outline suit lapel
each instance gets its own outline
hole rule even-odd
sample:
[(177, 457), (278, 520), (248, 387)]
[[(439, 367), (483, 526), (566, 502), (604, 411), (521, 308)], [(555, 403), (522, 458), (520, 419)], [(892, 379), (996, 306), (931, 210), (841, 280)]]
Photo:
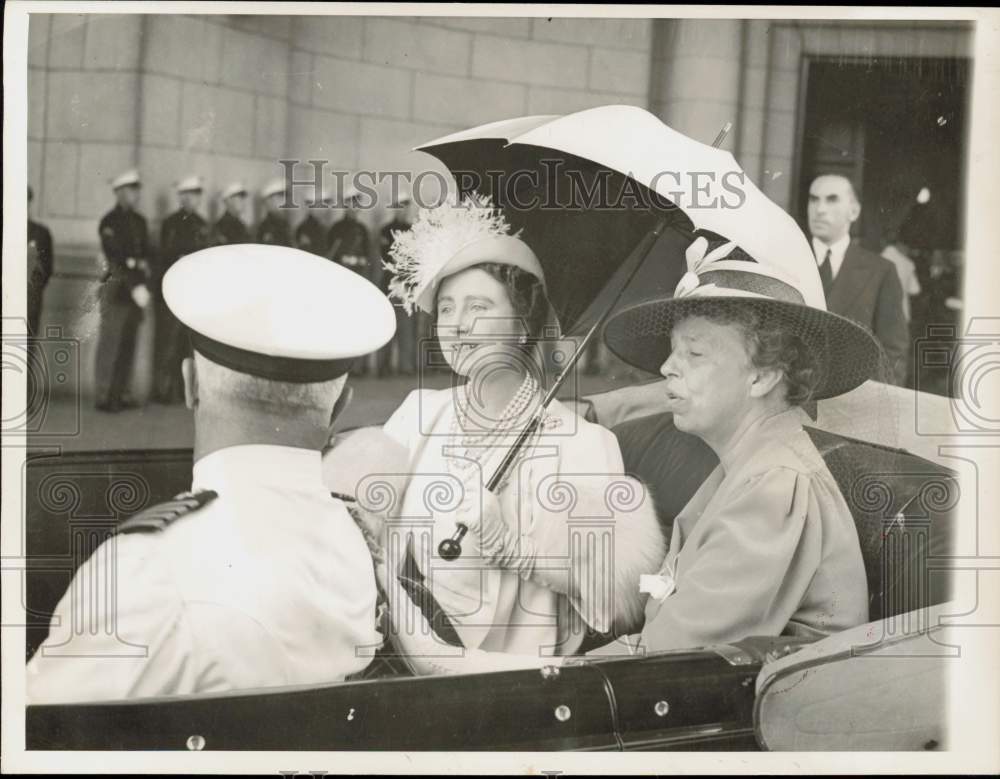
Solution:
[(867, 266), (858, 250), (852, 243), (845, 254), (844, 260), (834, 280), (827, 304), (827, 309), (841, 314), (850, 310), (859, 293), (866, 285), (873, 270)]

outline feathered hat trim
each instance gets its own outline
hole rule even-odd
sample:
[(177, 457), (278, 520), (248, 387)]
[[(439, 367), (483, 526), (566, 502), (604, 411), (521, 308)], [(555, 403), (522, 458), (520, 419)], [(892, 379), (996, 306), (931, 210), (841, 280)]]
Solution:
[(389, 295), (411, 313), (418, 308), (429, 311), (433, 308), (433, 292), (444, 277), (477, 263), (491, 261), (515, 265), (532, 273), (544, 282), (541, 266), (534, 254), (519, 238), (520, 231), (511, 235), (511, 227), (501, 211), (494, 207), (489, 196), (473, 193), (463, 198), (452, 197), (436, 207), (421, 210), (410, 229), (393, 231), (393, 241), (389, 260), (382, 264), (393, 277), (388, 286)]

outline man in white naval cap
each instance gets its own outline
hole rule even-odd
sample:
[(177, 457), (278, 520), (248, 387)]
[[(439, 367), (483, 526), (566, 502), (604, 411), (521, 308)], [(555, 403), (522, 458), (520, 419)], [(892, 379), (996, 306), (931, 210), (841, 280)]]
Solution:
[(99, 236), (106, 266), (100, 294), (100, 327), (95, 364), (96, 408), (101, 411), (116, 412), (135, 405), (129, 387), (133, 366), (137, 333), (146, 307), (151, 299), (149, 284), (152, 273), (149, 258), (148, 230), (146, 220), (136, 209), (141, 191), (141, 180), (137, 170), (133, 169), (121, 174), (110, 182), (116, 201), (115, 207), (103, 216), (98, 226)]
[(257, 227), (256, 236), (256, 243), (286, 246), (292, 246), (292, 237), (289, 223), (281, 208), (285, 202), (287, 189), (284, 179), (277, 178), (270, 181), (262, 188), (261, 193), (265, 210), (265, 217)]
[[(257, 245), (213, 247), (179, 260), (163, 278), (166, 302), (190, 331), (195, 356), (184, 363), (185, 391), (195, 418), (193, 490), (132, 517), (81, 566), (54, 613), (50, 634), (28, 664), (27, 697), (33, 703), (120, 699), (338, 681), (364, 668), (382, 639), (376, 628), (376, 585), (372, 558), (361, 531), (343, 504), (324, 487), (320, 453), (328, 441), (351, 361), (381, 347), (393, 336), (395, 321), (391, 305), (373, 284), (327, 260), (295, 249)], [(74, 630), (73, 625), (101, 625), (105, 630)]]
[[(202, 180), (196, 174), (182, 177), (175, 185), (180, 207), (165, 219), (161, 228), (159, 278), (182, 257), (211, 246), (211, 236), (208, 224), (198, 212), (203, 189)], [(156, 331), (156, 355), (154, 377), (153, 400), (165, 404), (181, 403), (184, 399), (181, 363), (188, 353), (188, 346), (183, 327), (166, 306), (161, 294), (157, 294)]]
[(249, 231), (244, 220), (244, 211), (248, 193), (246, 186), (241, 182), (233, 182), (222, 191), (221, 198), (225, 210), (214, 226), (214, 241), (215, 245), (246, 243), (251, 243)]

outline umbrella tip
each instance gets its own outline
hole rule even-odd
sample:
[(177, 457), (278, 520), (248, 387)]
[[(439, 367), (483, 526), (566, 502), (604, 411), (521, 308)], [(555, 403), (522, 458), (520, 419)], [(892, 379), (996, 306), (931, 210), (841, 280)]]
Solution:
[(717, 148), (721, 146), (722, 143), (732, 128), (733, 124), (731, 121), (726, 123), (717, 136), (713, 142), (713, 146)]

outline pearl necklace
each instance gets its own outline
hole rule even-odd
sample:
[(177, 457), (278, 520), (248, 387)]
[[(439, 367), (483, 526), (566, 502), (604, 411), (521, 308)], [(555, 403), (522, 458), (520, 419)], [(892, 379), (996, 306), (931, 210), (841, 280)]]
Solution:
[[(513, 397), (508, 403), (494, 427), (481, 433), (471, 434), (464, 433), (460, 420), (468, 420), (470, 415), (467, 390), (463, 387), (456, 399), (456, 412), (450, 424), (450, 440), (465, 449), (464, 458), (453, 456), (446, 457), (449, 468), (454, 467), (466, 470), (482, 460), (489, 454), (492, 449), (484, 444), (492, 438), (501, 438), (524, 413), (535, 398), (538, 388), (538, 382), (528, 373)], [(469, 456), (469, 449), (480, 448), (478, 455)]]

